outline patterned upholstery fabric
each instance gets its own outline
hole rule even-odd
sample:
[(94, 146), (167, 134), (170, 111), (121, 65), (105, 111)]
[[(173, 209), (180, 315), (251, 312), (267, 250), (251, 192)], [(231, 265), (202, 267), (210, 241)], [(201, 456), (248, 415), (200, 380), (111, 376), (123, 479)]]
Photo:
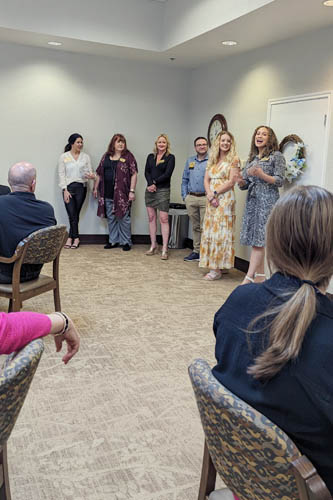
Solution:
[(64, 236), (67, 230), (65, 225), (57, 225), (41, 229), (32, 233), (18, 244), (19, 247), (28, 242), (29, 246), (24, 258), (23, 263), (34, 264), (42, 264), (53, 261), (56, 257), (61, 249)]
[(19, 351), (8, 356), (0, 373), (0, 445), (3, 445), (8, 439), (14, 426), (19, 413), (22, 407), (33, 377), (44, 349), (44, 345), (42, 339), (35, 339)]
[(291, 460), (301, 456), (300, 452), (290, 438), (279, 428), (269, 420), (224, 387), (219, 382), (212, 374), (209, 366), (206, 361), (198, 359), (189, 368), (189, 373), (195, 394), (209, 452), (212, 460), (217, 471), (229, 489), (242, 500), (295, 500), (299, 498), (296, 482), (291, 469)]

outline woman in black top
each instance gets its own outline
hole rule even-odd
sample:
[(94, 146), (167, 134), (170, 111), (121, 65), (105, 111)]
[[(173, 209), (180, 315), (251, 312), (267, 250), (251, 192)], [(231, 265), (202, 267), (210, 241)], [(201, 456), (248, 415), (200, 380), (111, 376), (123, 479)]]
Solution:
[(163, 243), (161, 260), (168, 260), (168, 250), (169, 228), (168, 216), (170, 197), (170, 181), (175, 165), (175, 157), (170, 152), (170, 143), (167, 134), (160, 134), (155, 142), (154, 152), (148, 155), (145, 168), (145, 176), (148, 184), (145, 195), (145, 202), (147, 209), (151, 242), (151, 248), (145, 255), (154, 255), (158, 249), (156, 240), (157, 220), (157, 208), (159, 211), (159, 218), (161, 226), (162, 237)]
[(296, 444), (300, 451), (308, 457), (333, 495), (333, 302), (324, 294), (333, 274), (333, 193), (317, 186), (298, 186), (288, 192), (277, 201), (270, 215), (266, 228), (267, 259), (270, 270), (275, 271), (272, 277), (263, 283), (237, 287), (215, 315), (214, 330), (216, 337), (215, 354), (218, 363), (213, 370), (214, 376), (231, 391), (267, 417), (286, 432)]

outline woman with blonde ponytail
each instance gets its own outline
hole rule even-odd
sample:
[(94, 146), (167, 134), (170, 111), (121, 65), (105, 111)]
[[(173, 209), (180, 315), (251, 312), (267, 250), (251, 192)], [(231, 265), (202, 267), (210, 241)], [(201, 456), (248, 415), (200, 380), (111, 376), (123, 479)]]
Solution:
[(266, 416), (283, 429), (294, 441), (302, 453), (308, 457), (315, 466), (333, 495), (333, 302), (324, 294), (333, 274), (333, 193), (317, 186), (300, 186), (291, 190), (277, 201), (269, 218), (266, 228), (267, 259), (272, 276), (267, 282), (237, 287), (215, 316), (216, 354), (217, 364), (213, 370), (215, 377), (230, 390)]

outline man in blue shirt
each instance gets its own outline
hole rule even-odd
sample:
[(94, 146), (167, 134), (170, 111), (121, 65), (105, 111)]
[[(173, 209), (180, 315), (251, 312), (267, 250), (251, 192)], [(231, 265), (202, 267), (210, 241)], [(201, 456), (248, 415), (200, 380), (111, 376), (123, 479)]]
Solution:
[(200, 261), (200, 245), (202, 228), (206, 207), (206, 196), (204, 184), (204, 179), (208, 157), (208, 140), (204, 137), (197, 137), (194, 141), (194, 146), (197, 154), (189, 158), (186, 162), (182, 179), (181, 191), (182, 197), (185, 202), (189, 217), (192, 224), (193, 240), (193, 252), (184, 258), (184, 261)]

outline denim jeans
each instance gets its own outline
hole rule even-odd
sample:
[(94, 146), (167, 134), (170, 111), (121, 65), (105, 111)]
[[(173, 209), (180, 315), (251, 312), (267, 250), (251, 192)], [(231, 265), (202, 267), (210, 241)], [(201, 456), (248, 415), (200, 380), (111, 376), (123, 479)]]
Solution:
[(112, 212), (113, 206), (113, 200), (106, 198), (105, 201), (106, 215), (108, 220), (109, 236), (109, 241), (111, 245), (117, 243), (120, 245), (132, 245), (131, 236), (131, 222), (130, 213), (128, 210), (123, 218), (119, 218), (115, 216)]

